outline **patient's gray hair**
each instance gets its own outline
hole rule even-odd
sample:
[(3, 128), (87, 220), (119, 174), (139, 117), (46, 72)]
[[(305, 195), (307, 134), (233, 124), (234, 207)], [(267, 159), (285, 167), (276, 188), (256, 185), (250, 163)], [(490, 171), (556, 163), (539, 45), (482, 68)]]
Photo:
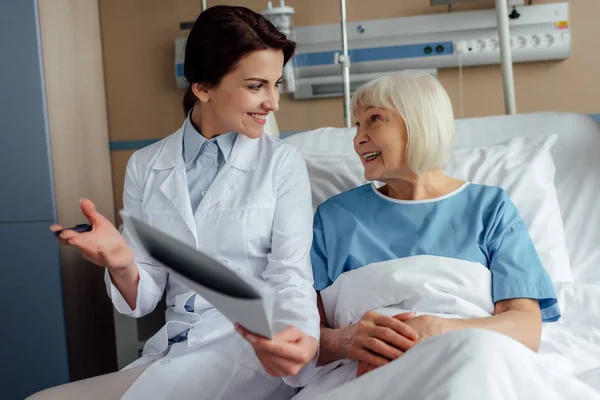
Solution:
[(408, 137), (407, 141), (406, 158), (407, 164), (412, 172), (419, 174), (434, 168), (443, 168), (448, 160), (453, 149), (454, 137), (454, 120), (452, 106), (448, 95), (439, 81), (430, 74), (420, 71), (406, 71), (378, 78), (363, 85), (354, 93), (351, 105), (354, 115), (360, 107), (371, 106), (396, 112), (403, 118), (406, 125)]

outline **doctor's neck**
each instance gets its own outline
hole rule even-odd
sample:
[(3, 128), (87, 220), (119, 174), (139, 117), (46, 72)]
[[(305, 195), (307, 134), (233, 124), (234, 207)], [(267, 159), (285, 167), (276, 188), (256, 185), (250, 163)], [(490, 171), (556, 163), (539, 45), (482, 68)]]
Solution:
[(198, 103), (192, 110), (191, 117), (191, 121), (196, 130), (202, 134), (207, 140), (228, 132), (223, 124), (208, 105), (200, 106)]

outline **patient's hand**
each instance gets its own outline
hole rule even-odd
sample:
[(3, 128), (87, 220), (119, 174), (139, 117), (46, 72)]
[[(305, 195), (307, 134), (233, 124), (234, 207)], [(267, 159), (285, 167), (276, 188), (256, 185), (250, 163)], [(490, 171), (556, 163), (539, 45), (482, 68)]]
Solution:
[[(414, 343), (417, 343), (429, 337), (443, 333), (443, 319), (434, 316), (426, 315), (415, 317), (413, 312), (411, 317), (407, 318), (407, 312), (390, 317), (396, 319), (411, 327), (417, 333), (417, 337)], [(373, 364), (365, 360), (360, 360), (357, 369), (357, 378), (377, 368), (382, 365)]]
[(357, 378), (377, 368), (378, 367), (374, 366), (362, 361), (360, 361), (358, 365), (357, 372), (356, 378), (357, 376)]
[(343, 329), (340, 339), (340, 345), (344, 351), (345, 358), (356, 360), (375, 367), (384, 365), (399, 357), (414, 345), (418, 337), (417, 331), (402, 321), (414, 318), (415, 313), (405, 313), (391, 317), (369, 311), (363, 317), (360, 321)]
[[(417, 343), (429, 337), (440, 334), (444, 332), (443, 325), (444, 320), (445, 319), (430, 315), (423, 315), (410, 319), (403, 319), (404, 323), (412, 327), (418, 334)], [(395, 318), (398, 317), (402, 314), (393, 317)]]

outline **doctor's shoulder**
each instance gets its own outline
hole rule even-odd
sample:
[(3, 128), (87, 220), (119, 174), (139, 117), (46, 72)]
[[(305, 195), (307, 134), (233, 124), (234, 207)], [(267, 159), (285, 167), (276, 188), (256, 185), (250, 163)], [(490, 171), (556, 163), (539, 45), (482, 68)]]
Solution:
[(163, 163), (167, 160), (173, 159), (174, 155), (173, 154), (169, 154), (168, 147), (176, 147), (174, 142), (177, 140), (182, 140), (180, 132), (178, 131), (170, 135), (149, 145), (135, 151), (130, 157), (127, 164), (126, 171), (127, 174), (133, 177), (136, 182), (141, 185), (147, 178), (151, 170), (159, 163)]
[(264, 134), (261, 137), (255, 140), (260, 140), (259, 155), (261, 162), (268, 162), (274, 170), (279, 171), (283, 168), (295, 169), (299, 169), (303, 171), (307, 170), (305, 158), (299, 147), (295, 145), (278, 138), (277, 138)]

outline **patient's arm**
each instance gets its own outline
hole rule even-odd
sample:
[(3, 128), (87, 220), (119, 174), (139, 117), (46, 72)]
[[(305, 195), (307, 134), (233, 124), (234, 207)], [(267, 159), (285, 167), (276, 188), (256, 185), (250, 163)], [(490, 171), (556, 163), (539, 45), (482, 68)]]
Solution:
[(541, 339), (541, 315), (538, 301), (534, 299), (529, 299), (519, 298), (499, 301), (495, 304), (494, 315), (490, 317), (469, 319), (443, 319), (442, 326), (443, 332), (472, 328), (480, 328), (492, 330), (506, 335), (520, 342), (534, 351), (537, 352), (539, 348)]
[(414, 345), (417, 338), (417, 332), (402, 321), (414, 317), (415, 313), (408, 313), (400, 314), (394, 317), (390, 317), (373, 312), (367, 312), (359, 322), (344, 328), (338, 329), (328, 328), (327, 322), (320, 293), (318, 293), (317, 303), (321, 319), (321, 329), (320, 350), (317, 364), (322, 365), (341, 359), (348, 359), (362, 361), (374, 366), (380, 366), (386, 364), (390, 361), (397, 358)]

